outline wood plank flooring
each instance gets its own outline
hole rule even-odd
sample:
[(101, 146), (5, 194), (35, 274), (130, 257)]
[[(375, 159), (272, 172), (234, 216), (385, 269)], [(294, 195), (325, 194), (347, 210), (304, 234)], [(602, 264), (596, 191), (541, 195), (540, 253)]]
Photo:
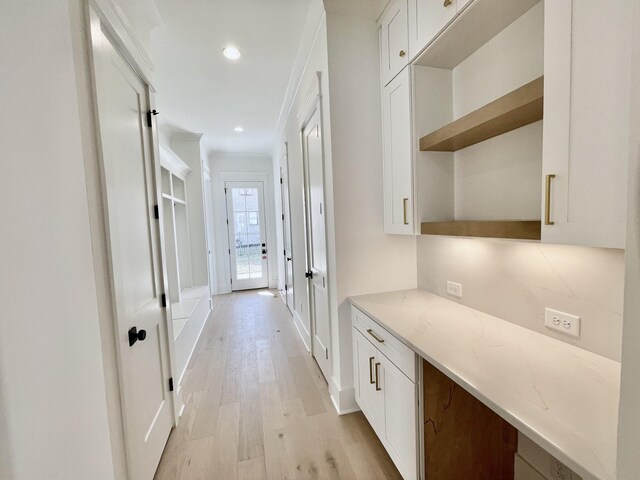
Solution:
[(329, 479), (353, 479), (366, 480), (402, 478), (361, 412), (339, 416), (332, 405), (325, 380), (315, 362), (309, 355), (298, 335), (286, 306), (269, 291), (250, 291), (215, 297), (215, 311), (204, 330), (183, 381), (183, 396), (186, 407), (178, 426), (172, 431), (154, 480)]

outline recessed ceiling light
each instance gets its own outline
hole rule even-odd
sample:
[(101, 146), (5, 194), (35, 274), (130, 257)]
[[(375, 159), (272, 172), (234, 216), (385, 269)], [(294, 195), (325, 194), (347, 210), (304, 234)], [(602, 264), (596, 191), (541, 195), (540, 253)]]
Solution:
[(244, 132), (244, 128), (240, 126), (238, 126), (234, 128), (234, 131), (239, 133)]
[(230, 47), (225, 47), (223, 50), (223, 55), (227, 58), (232, 60), (236, 60), (240, 58), (241, 54), (239, 50), (235, 47), (229, 46)]

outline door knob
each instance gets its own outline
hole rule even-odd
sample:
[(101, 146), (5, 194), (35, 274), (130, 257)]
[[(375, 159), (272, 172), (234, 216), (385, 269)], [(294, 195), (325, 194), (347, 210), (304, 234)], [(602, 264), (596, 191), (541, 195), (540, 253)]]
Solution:
[(305, 273), (305, 277), (311, 279), (313, 279), (313, 273), (312, 271), (308, 271), (306, 272)]
[(138, 341), (144, 341), (146, 338), (146, 332), (143, 328), (139, 331), (138, 332), (137, 327), (133, 327), (128, 331), (129, 345), (132, 346)]
[(288, 261), (291, 261), (293, 259), (290, 257), (286, 257), (287, 262)]
[(263, 248), (262, 250), (262, 254), (265, 255), (267, 252), (267, 250)]

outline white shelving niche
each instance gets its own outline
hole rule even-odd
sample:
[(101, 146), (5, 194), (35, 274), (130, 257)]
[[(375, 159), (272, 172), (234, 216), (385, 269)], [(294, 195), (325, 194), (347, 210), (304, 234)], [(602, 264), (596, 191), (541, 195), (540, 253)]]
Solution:
[[(493, 103), (518, 94), (518, 90), (532, 82), (540, 88), (544, 71), (544, 1), (531, 7), (489, 39), (477, 36), (476, 41), (487, 41), (478, 48), (465, 44), (464, 52), (452, 47), (450, 58), (442, 54), (438, 42), (452, 43), (448, 35), (455, 35), (456, 24), (449, 25), (453, 32), (445, 32), (411, 65), (414, 166), (415, 218), (415, 233), (428, 233), (473, 236), (485, 236), (483, 225), (488, 227), (487, 236), (501, 236), (494, 231), (497, 223), (506, 237), (539, 239), (542, 162), (542, 92), (532, 105), (541, 118), (527, 124), (502, 127), (505, 132), (487, 136), (475, 135), (487, 122), (481, 115)], [(468, 130), (473, 138), (459, 147), (433, 148), (440, 151), (420, 151), (420, 139), (436, 131), (440, 133), (468, 120), (472, 125)], [(505, 122), (500, 119), (495, 120), (498, 132)], [(478, 127), (473, 125), (473, 116), (479, 114)], [(469, 9), (467, 17), (474, 13)]]

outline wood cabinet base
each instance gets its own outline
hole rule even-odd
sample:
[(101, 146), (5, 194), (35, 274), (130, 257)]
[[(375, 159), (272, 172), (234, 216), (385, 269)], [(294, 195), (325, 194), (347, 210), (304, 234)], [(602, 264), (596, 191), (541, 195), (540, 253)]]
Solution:
[(425, 360), (423, 364), (425, 460), (426, 478), (430, 480), (513, 480), (515, 455), (517, 448), (517, 430), (474, 397)]

